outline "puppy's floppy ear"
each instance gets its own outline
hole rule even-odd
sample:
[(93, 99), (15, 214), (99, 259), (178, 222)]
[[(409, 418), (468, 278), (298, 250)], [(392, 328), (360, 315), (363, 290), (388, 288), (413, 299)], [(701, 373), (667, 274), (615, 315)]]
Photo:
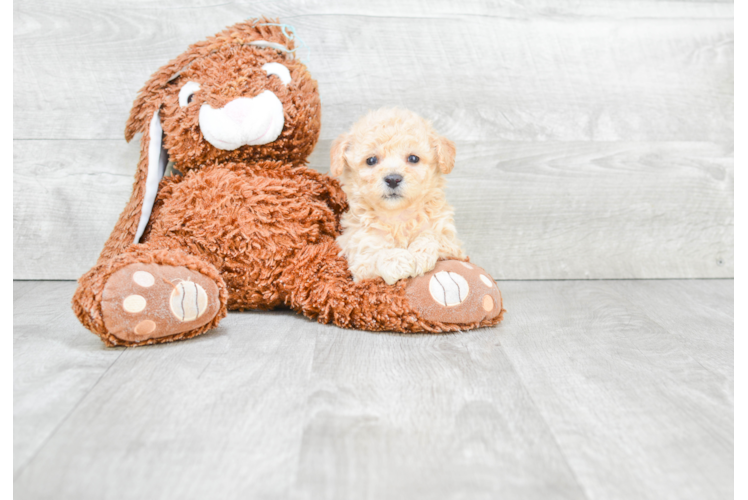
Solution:
[(347, 163), (345, 159), (345, 154), (350, 142), (351, 136), (350, 132), (342, 134), (333, 142), (330, 155), (331, 159), (331, 163), (330, 172), (333, 176), (338, 177), (342, 174)]
[(450, 140), (440, 136), (434, 136), (434, 147), (436, 151), (438, 168), (441, 173), (446, 174), (450, 173), (454, 166), (456, 151), (455, 144)]

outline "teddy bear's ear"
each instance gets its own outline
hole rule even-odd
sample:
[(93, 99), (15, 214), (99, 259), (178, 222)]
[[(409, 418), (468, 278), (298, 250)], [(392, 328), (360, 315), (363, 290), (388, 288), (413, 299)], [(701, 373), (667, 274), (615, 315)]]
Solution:
[(332, 145), (330, 154), (331, 162), (330, 172), (333, 176), (337, 177), (341, 176), (347, 163), (345, 157), (346, 151), (350, 143), (351, 135), (350, 133), (345, 133), (336, 138)]
[(456, 151), (454, 143), (450, 140), (444, 137), (436, 136), (434, 139), (434, 146), (436, 151), (438, 167), (441, 173), (446, 174), (450, 173), (454, 166)]
[(167, 84), (178, 75), (179, 71), (201, 56), (199, 53), (189, 52), (178, 57), (158, 70), (148, 81), (139, 92), (133, 104), (125, 129), (125, 137), (128, 142), (133, 138), (136, 133), (147, 133), (153, 114), (158, 111), (161, 106)]
[(131, 199), (121, 217), (105, 248), (105, 253), (113, 240), (118, 242), (111, 251), (115, 253), (122, 250), (128, 243), (138, 243), (148, 223), (158, 191), (158, 186), (164, 174), (168, 159), (168, 152), (164, 147), (164, 140), (160, 114), (160, 109), (164, 99), (168, 82), (177, 76), (179, 71), (204, 54), (200, 44), (195, 44), (185, 53), (161, 68), (152, 76), (139, 93), (135, 101), (126, 125), (125, 138), (129, 142), (137, 132), (142, 133), (141, 146), (141, 154)]

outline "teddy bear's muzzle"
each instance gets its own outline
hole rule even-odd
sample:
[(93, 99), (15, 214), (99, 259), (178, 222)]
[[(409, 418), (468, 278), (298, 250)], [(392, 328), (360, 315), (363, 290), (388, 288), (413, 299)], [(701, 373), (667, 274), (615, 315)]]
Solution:
[(268, 89), (253, 98), (242, 97), (233, 100), (222, 108), (216, 109), (207, 104), (203, 104), (200, 109), (199, 120), (201, 130), (206, 140), (217, 149), (226, 150), (233, 150), (245, 145), (261, 145), (270, 143), (276, 140), (282, 131), (284, 124), (283, 105), (276, 95)]

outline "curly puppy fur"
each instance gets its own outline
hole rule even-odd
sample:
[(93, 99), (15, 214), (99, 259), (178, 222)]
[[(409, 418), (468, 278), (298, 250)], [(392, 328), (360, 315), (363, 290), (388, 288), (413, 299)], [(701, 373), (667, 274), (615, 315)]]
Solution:
[(341, 178), (343, 189), (348, 196), (349, 210), (342, 218), (343, 233), (337, 240), (343, 251), (355, 280), (382, 277), (386, 283), (393, 284), (401, 279), (420, 276), (434, 268), (438, 259), (465, 259), (465, 254), (457, 237), (452, 208), (445, 199), (443, 175), (454, 169), (455, 144), (437, 134), (429, 122), (410, 111), (394, 108), (370, 112), (336, 140), (331, 150), (331, 173)]
[[(354, 282), (336, 240), (341, 231), (340, 218), (349, 206), (338, 181), (304, 166), (316, 143), (320, 127), (320, 101), (316, 82), (293, 54), (268, 47), (266, 43), (295, 47), (279, 27), (267, 24), (279, 21), (262, 18), (239, 23), (197, 44), (157, 71), (139, 92), (124, 133), (127, 140), (141, 132), (141, 153), (132, 194), (95, 266), (80, 279), (72, 306), (81, 323), (109, 345), (141, 345), (189, 338), (213, 328), (228, 310), (290, 308), (317, 321), (372, 331), (429, 332), (452, 331), (496, 324), (500, 316), (460, 324), (422, 318), (416, 303), (406, 293), (407, 279), (391, 287), (379, 278)], [(176, 335), (158, 331), (138, 342), (117, 337), (106, 329), (101, 299), (111, 275), (129, 264), (154, 264), (197, 271), (217, 284), (218, 314), (200, 327)], [(219, 109), (238, 99), (250, 100), (266, 91), (272, 92), (283, 107), (284, 126), (276, 139), (264, 145), (246, 144), (228, 151), (216, 147), (202, 133), (200, 111), (203, 104)], [(185, 174), (162, 178), (144, 234), (134, 242), (143, 208), (149, 172), (149, 144), (161, 142), (176, 170)], [(288, 83), (262, 69), (268, 63), (283, 64), (291, 75)], [(180, 91), (189, 83), (200, 86), (189, 99), (180, 101)], [(148, 135), (158, 121), (163, 129), (162, 139)]]

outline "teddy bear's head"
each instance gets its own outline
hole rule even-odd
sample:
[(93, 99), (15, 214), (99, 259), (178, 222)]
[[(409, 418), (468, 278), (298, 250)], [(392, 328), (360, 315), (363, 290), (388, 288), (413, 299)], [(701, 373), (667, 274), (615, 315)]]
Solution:
[(162, 147), (181, 172), (210, 163), (228, 161), (243, 162), (269, 160), (292, 162), (304, 161), (313, 149), (319, 136), (320, 122), (320, 101), (316, 82), (296, 56), (293, 32), (276, 20), (262, 18), (239, 23), (202, 42), (192, 45), (186, 52), (157, 71), (142, 89), (134, 104), (126, 129), (126, 137), (129, 141), (137, 131), (150, 136), (151, 141), (162, 139)]

